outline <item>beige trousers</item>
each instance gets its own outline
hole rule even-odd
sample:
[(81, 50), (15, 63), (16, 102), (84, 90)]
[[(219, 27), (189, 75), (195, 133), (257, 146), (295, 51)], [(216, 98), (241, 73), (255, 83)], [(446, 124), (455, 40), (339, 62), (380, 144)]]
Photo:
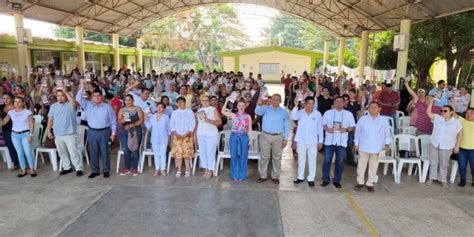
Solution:
[(280, 175), (281, 171), (281, 161), (283, 148), (282, 147), (283, 139), (283, 135), (270, 135), (262, 132), (259, 139), (261, 156), (259, 161), (258, 166), (259, 173), (261, 178), (267, 178), (268, 174), (267, 170), (270, 159), (272, 159), (272, 171), (271, 175), (272, 179), (278, 179)]
[(368, 165), (368, 177), (367, 181), (365, 185), (371, 187), (374, 185), (378, 167), (379, 162), (378, 161), (379, 154), (372, 154), (364, 152), (359, 151), (359, 156), (357, 168), (357, 183), (361, 185), (363, 185), (365, 180), (365, 172)]

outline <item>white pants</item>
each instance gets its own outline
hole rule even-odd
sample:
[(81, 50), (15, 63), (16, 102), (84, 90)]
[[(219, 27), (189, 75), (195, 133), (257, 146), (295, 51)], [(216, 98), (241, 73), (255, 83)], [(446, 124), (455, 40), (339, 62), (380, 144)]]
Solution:
[(200, 167), (206, 169), (213, 171), (215, 167), (218, 141), (219, 136), (218, 138), (217, 134), (216, 136), (198, 136), (197, 138), (199, 147)]
[(298, 161), (298, 172), (297, 179), (304, 180), (305, 168), (306, 164), (306, 160), (308, 160), (308, 166), (309, 174), (307, 177), (307, 181), (312, 182), (314, 182), (316, 174), (317, 162), (317, 145), (313, 144), (305, 144), (297, 143)]
[(166, 167), (167, 163), (166, 162), (166, 157), (167, 145), (169, 144), (152, 144), (152, 148), (154, 155), (155, 170), (157, 171), (159, 170), (164, 171)]
[(67, 170), (71, 169), (71, 162), (74, 167), (76, 171), (83, 171), (83, 162), (82, 155), (77, 146), (77, 134), (71, 135), (55, 136), (55, 144), (60, 157), (61, 158), (63, 170)]

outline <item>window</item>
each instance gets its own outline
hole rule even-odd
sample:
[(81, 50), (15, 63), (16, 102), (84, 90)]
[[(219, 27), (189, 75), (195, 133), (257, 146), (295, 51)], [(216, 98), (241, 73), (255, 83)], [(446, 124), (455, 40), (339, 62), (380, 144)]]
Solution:
[(279, 74), (279, 63), (260, 63), (259, 66), (259, 73), (262, 74), (271, 75), (275, 75)]

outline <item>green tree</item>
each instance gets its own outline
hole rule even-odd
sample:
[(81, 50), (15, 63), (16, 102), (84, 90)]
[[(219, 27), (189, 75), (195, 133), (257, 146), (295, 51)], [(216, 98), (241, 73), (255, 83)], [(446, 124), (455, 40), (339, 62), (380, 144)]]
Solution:
[(417, 88), (425, 88), (426, 86), (429, 71), (433, 63), (438, 60), (441, 55), (442, 48), (441, 47), (441, 42), (435, 25), (430, 22), (422, 22), (412, 26), (410, 37), (409, 55), (409, 59), (413, 65), (416, 71), (417, 79)]
[(455, 85), (457, 77), (459, 74), (466, 60), (469, 60), (469, 53), (474, 47), (474, 11), (470, 11), (468, 12), (454, 15), (434, 20), (433, 22), (436, 28), (440, 30), (440, 34), (443, 48), (443, 57), (447, 63), (447, 79), (449, 84)]
[(173, 56), (184, 57), (189, 61), (197, 62), (196, 67), (211, 70), (220, 67), (217, 54), (219, 51), (241, 48), (245, 46), (249, 40), (248, 36), (242, 31), (243, 27), (238, 19), (237, 13), (231, 5), (224, 4), (203, 8), (198, 8), (176, 14), (176, 15), (159, 20), (153, 23), (148, 27), (144, 29), (143, 44), (152, 46), (156, 49), (169, 52)]
[[(112, 36), (108, 34), (99, 33), (90, 31), (84, 31), (84, 40), (89, 41), (91, 41), (103, 43), (107, 43), (111, 44), (112, 42)], [(61, 26), (60, 26), (53, 31), (53, 33), (56, 37), (69, 39), (73, 39), (76, 37), (75, 30), (75, 29), (69, 27)], [(124, 37), (120, 36), (119, 39), (119, 44), (125, 46), (131, 47), (135, 47), (136, 45), (136, 38), (128, 37)]]

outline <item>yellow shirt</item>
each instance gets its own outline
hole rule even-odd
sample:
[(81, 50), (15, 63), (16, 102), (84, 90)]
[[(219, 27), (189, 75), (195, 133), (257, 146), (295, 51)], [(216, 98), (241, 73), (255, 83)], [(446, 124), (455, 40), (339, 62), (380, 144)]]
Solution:
[(461, 148), (470, 150), (474, 149), (474, 123), (473, 121), (469, 121), (461, 117), (458, 117), (462, 124), (462, 130), (463, 136), (460, 145)]

